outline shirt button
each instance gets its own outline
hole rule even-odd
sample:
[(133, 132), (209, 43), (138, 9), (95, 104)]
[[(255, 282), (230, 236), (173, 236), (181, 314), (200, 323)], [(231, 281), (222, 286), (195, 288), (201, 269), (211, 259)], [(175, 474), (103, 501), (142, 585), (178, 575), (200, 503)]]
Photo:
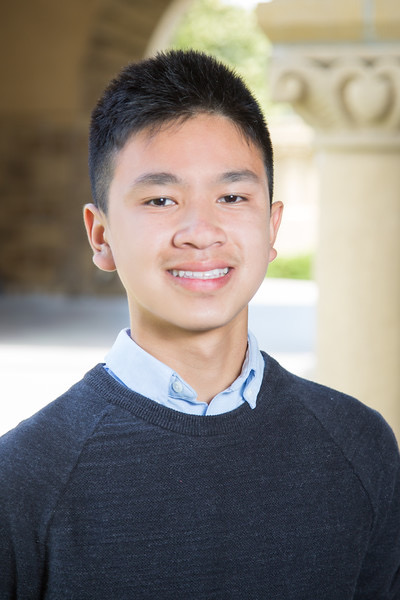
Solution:
[(183, 386), (181, 382), (177, 380), (173, 382), (172, 387), (175, 392), (179, 394), (180, 393), (182, 392), (183, 388)]

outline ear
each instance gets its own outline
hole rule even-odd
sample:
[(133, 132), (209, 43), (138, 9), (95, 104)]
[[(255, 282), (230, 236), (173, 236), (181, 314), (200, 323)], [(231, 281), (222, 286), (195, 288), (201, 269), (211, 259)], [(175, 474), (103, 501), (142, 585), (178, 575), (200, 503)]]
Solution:
[(115, 263), (113, 257), (111, 248), (106, 238), (106, 226), (107, 222), (105, 214), (93, 204), (86, 204), (84, 207), (84, 221), (89, 242), (93, 252), (93, 262), (98, 268), (104, 271), (115, 271), (116, 269)]
[(282, 217), (283, 209), (283, 202), (276, 202), (272, 204), (270, 211), (270, 221), (269, 225), (270, 231), (269, 230), (270, 237), (269, 258), (269, 262), (271, 262), (277, 257), (277, 252), (274, 247), (277, 235), (280, 225)]

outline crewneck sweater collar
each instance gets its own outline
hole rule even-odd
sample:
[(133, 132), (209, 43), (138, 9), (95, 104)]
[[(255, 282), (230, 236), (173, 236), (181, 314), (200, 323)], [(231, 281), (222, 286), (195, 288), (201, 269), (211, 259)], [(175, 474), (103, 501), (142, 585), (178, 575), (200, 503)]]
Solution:
[[(103, 365), (99, 364), (86, 375), (83, 383), (96, 392), (106, 402), (123, 408), (137, 418), (147, 422), (152, 425), (178, 433), (197, 436), (218, 435), (240, 431), (245, 425), (258, 421), (260, 411), (265, 410), (265, 406), (271, 396), (269, 392), (272, 382), (274, 389), (279, 383), (279, 365), (270, 357), (262, 353), (266, 366), (263, 379), (262, 388), (266, 391), (257, 399), (257, 407), (253, 409), (246, 403), (234, 410), (220, 415), (202, 416), (185, 414), (163, 406), (125, 387), (104, 370)], [(271, 373), (276, 370), (275, 376)]]

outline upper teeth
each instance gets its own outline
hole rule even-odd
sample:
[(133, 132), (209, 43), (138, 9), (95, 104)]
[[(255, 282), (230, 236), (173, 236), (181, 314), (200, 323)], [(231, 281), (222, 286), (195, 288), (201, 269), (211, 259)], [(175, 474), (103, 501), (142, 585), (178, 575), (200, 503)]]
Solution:
[(229, 269), (228, 267), (221, 269), (216, 269), (208, 271), (191, 271), (177, 270), (173, 269), (171, 272), (174, 277), (188, 278), (197, 279), (212, 279), (222, 277), (228, 273)]

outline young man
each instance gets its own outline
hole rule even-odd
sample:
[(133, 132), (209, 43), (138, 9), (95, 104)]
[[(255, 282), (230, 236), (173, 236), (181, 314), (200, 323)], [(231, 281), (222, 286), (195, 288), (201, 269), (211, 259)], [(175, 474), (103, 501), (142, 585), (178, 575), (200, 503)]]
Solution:
[(395, 599), (400, 597), (400, 539), (399, 454), (393, 435), (381, 417), (352, 398), (289, 374), (274, 359), (259, 351), (254, 336), (247, 331), (247, 307), (276, 254), (273, 247), (282, 214), (282, 204), (272, 203), (272, 152), (268, 131), (256, 102), (237, 76), (209, 57), (192, 52), (171, 52), (127, 67), (109, 87), (93, 113), (90, 143), (90, 167), (94, 204), (85, 206), (85, 222), (96, 266), (107, 271), (116, 269), (126, 290), (130, 312), (130, 329), (121, 332), (104, 365), (98, 365), (59, 399), (5, 436), (0, 443), (1, 477), (0, 532), (0, 598), (5, 599), (63, 599), (306, 600)]

